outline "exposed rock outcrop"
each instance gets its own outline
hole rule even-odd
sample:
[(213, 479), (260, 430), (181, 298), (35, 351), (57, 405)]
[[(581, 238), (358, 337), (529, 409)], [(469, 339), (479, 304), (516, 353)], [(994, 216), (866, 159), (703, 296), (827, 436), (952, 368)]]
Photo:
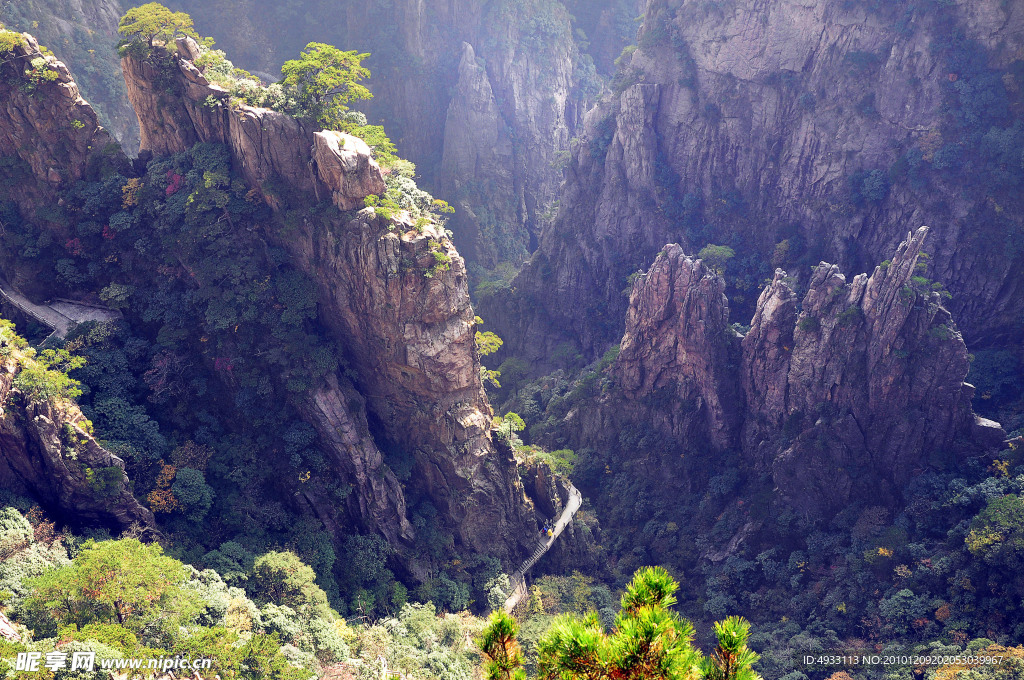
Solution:
[(123, 80), (110, 76), (118, 71), (118, 56), (114, 48), (120, 37), (117, 32), (118, 22), (126, 7), (118, 0), (40, 0), (36, 2), (11, 2), (0, 4), (0, 20), (13, 30), (30, 31), (41, 43), (54, 49), (71, 71), (82, 94), (93, 105), (103, 126), (128, 149), (138, 148), (137, 120), (126, 96)]
[[(0, 486), (29, 493), (53, 516), (73, 526), (103, 525), (117, 531), (125, 531), (134, 525), (155, 537), (155, 521), (151, 512), (139, 504), (130, 491), (124, 461), (100, 446), (86, 429), (88, 425), (78, 408), (73, 403), (31, 399), (15, 387), (14, 378), (20, 370), (19, 362), (10, 356), (0, 358)], [(112, 468), (120, 469), (120, 481), (102, 473)]]
[[(272, 207), (308, 205), (330, 200), (344, 212), (338, 216), (303, 220), (287, 234), (268, 233), (266, 237), (291, 253), (292, 261), (318, 285), (320, 321), (332, 332), (356, 374), (355, 386), (367, 401), (348, 398), (343, 387), (328, 383), (299, 407), (314, 422), (329, 455), (356, 486), (353, 503), (367, 529), (385, 534), (399, 548), (412, 536), (402, 487), (384, 463), (380, 451), (385, 445), (411, 453), (417, 460), (410, 485), (430, 499), (463, 546), (475, 551), (515, 560), (528, 548), (532, 515), (511, 456), (496, 451), (490, 439), (491, 410), (483, 392), (464, 262), (439, 226), (414, 227), (404, 218), (388, 219), (368, 208), (355, 212), (367, 195), (385, 190), (380, 170), (363, 141), (340, 133), (312, 131), (285, 114), (249, 106), (223, 106), (224, 91), (208, 83), (191, 61), (197, 52), (191, 40), (181, 39), (174, 54), (159, 52), (144, 60), (125, 58), (124, 68), (129, 94), (138, 111), (144, 151), (167, 153), (183, 150), (200, 141), (227, 144), (234, 164)], [(337, 524), (332, 504), (310, 492), (306, 497), (329, 529)]]
[(969, 455), (1000, 446), (1004, 436), (1001, 426), (973, 414), (970, 401), (974, 388), (963, 382), (968, 370), (968, 352), (938, 290), (923, 275), (919, 262), (929, 228), (922, 227), (903, 241), (892, 260), (848, 282), (836, 266), (823, 262), (815, 268), (802, 300), (790, 289), (794, 282), (780, 269), (759, 297), (751, 327), (741, 341), (726, 321), (728, 314), (722, 278), (672, 244), (663, 249), (649, 272), (635, 281), (619, 357), (609, 370), (616, 383), (592, 410), (581, 406), (569, 418), (578, 446), (615, 446), (624, 427), (651, 427), (675, 449), (713, 456), (718, 452), (741, 451), (750, 469), (770, 474), (779, 492), (790, 505), (811, 516), (830, 516), (855, 497), (871, 497), (881, 504), (895, 504), (908, 480), (930, 465), (947, 465)]
[(149, 58), (140, 59), (129, 56), (121, 61), (129, 95), (140, 121), (141, 153), (169, 154), (187, 150), (200, 141), (225, 144), (231, 152), (233, 164), (251, 185), (261, 189), (271, 205), (280, 206), (292, 195), (329, 198), (343, 211), (361, 205), (364, 196), (385, 191), (380, 168), (370, 156), (365, 141), (342, 133), (314, 131), (290, 116), (273, 110), (237, 104), (228, 107), (228, 94), (222, 87), (210, 84), (192, 62), (199, 54), (199, 48), (191, 38), (178, 38), (176, 52), (168, 53), (159, 48)]
[(751, 329), (743, 341), (742, 379), (747, 405), (742, 446), (761, 469), (770, 469), (781, 493), (794, 504), (812, 512), (837, 511), (854, 492), (892, 501), (914, 472), (943, 457), (950, 461), (979, 448), (1001, 444), (1002, 430), (973, 414), (970, 401), (974, 389), (963, 382), (969, 367), (966, 347), (938, 292), (930, 289), (916, 267), (929, 228), (923, 227), (908, 236), (890, 262), (848, 282), (835, 266), (822, 263), (814, 270), (799, 313), (794, 320), (793, 296), (781, 271), (761, 295)]
[(657, 394), (659, 401), (671, 403), (673, 408), (652, 409), (650, 416), (653, 423), (678, 438), (705, 440), (718, 449), (727, 448), (734, 439), (739, 420), (741, 403), (738, 387), (731, 372), (737, 360), (739, 336), (730, 326), (723, 279), (701, 261), (686, 257), (679, 245), (671, 244), (661, 252), (650, 269), (634, 286), (619, 355), (612, 371), (625, 399), (633, 403)]
[[(597, 14), (612, 7), (627, 14), (625, 36), (609, 15), (599, 33), (605, 40), (588, 42), (614, 53), (599, 60), (607, 65), (634, 36), (632, 20), (640, 11), (613, 0), (579, 3), (544, 0), (481, 3), (470, 0), (400, 0), (386, 5), (345, 0), (327, 5), (306, 7), (305, 24), (286, 7), (260, 0), (186, 0), (183, 4), (201, 26), (210, 26), (242, 67), (254, 72), (275, 74), (284, 60), (294, 58), (311, 38), (372, 54), (367, 63), (373, 74), (369, 84), (375, 98), (358, 106), (374, 119), (383, 121), (403, 156), (413, 159), (431, 191), (459, 207), (451, 222), (461, 251), (471, 260), (491, 267), (498, 260), (522, 261), (535, 246), (543, 225), (549, 220), (562, 177), (558, 161), (601, 85), (584, 48), (589, 39), (580, 33), (580, 13)], [(486, 146), (496, 132), (499, 145), (494, 153)], [(467, 61), (467, 44), (473, 57)]]
[(970, 343), (1000, 343), (1019, 338), (1018, 310), (1024, 284), (1015, 234), (1020, 233), (1020, 190), (977, 178), (978, 169), (999, 165), (979, 141), (993, 127), (1005, 132), (1020, 122), (1021, 88), (1010, 64), (1021, 57), (1024, 5), (995, 1), (945, 3), (933, 11), (916, 2), (876, 3), (737, 0), (726, 4), (649, 0), (638, 49), (623, 67), (621, 92), (590, 111), (570, 165), (557, 219), (541, 238), (539, 250), (507, 292), (481, 306), (480, 313), (506, 341), (506, 349), (539, 363), (558, 342), (577, 338), (587, 357), (596, 358), (620, 336), (627, 305), (620, 292), (629, 273), (648, 266), (665, 242), (679, 242), (691, 253), (710, 243), (732, 244), (755, 280), (767, 276), (773, 259), (806, 284), (808, 266), (824, 258), (850, 271), (869, 270), (898, 245), (909, 223), (938, 225), (928, 244), (933, 276), (945, 282), (954, 296), (948, 303)]
[[(58, 190), (84, 178), (103, 164), (123, 165), (127, 162), (118, 145), (99, 124), (95, 111), (82, 97), (67, 67), (51, 54), (43, 54), (37, 41), (30, 34), (21, 34), (22, 41), (0, 59), (0, 103), (5, 123), (0, 126), (0, 156), (19, 160), (24, 165), (4, 169), (15, 181), (0, 191), (5, 192), (27, 213), (34, 213), (36, 206), (56, 202)], [(19, 176), (19, 169), (27, 170), (28, 176)]]
[[(495, 238), (503, 225), (521, 224), (525, 210), (522, 183), (517, 181), (511, 131), (503, 118), (496, 102), (486, 68), (479, 63), (472, 45), (463, 43), (455, 94), (448, 107), (444, 135), (446, 141), (441, 162), (441, 191), (455, 202), (457, 209), (452, 221), (455, 229), (469, 234), (476, 246), (478, 258), (491, 264), (501, 255), (496, 247)], [(488, 207), (486, 213), (479, 212), (482, 206)], [(526, 255), (524, 247), (519, 256)]]

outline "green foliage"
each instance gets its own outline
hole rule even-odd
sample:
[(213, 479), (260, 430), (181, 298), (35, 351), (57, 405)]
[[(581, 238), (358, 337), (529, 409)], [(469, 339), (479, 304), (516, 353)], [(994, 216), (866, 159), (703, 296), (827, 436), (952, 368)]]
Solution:
[(294, 553), (289, 551), (282, 552), (272, 551), (261, 556), (255, 560), (253, 573), (247, 585), (248, 592), (256, 601), (288, 606), (299, 612), (321, 612), (327, 609), (327, 599), (323, 589), (316, 584), (316, 573)]
[(440, 272), (446, 271), (450, 269), (451, 258), (446, 251), (440, 241), (431, 238), (428, 242), (429, 251), (435, 261), (433, 263), (424, 274), (425, 278), (431, 278)]
[(702, 654), (692, 646), (694, 627), (667, 608), (675, 604), (678, 585), (663, 569), (657, 567), (639, 570), (622, 596), (622, 608), (615, 621), (615, 629), (610, 635), (604, 631), (595, 613), (584, 617), (566, 615), (558, 618), (539, 643), (539, 677), (545, 679), (574, 680), (598, 680), (616, 678), (654, 679), (661, 678), (687, 679), (701, 677)]
[(990, 501), (983, 511), (977, 515), (971, 523), (970, 531), (964, 540), (971, 553), (990, 564), (1011, 566), (1024, 563), (1024, 498), (1014, 494), (1009, 494)]
[(191, 522), (198, 523), (202, 521), (211, 507), (215, 495), (213, 490), (206, 482), (204, 474), (200, 471), (188, 468), (181, 468), (177, 470), (171, 490), (174, 496)]
[(24, 40), (20, 33), (7, 30), (0, 26), (0, 57), (14, 50), (14, 48), (24, 44)]
[(518, 632), (518, 626), (515, 620), (502, 609), (492, 614), (486, 627), (476, 643), (486, 657), (484, 667), (487, 680), (526, 680), (526, 674), (522, 667), (523, 660), (522, 653), (515, 639)]
[(15, 377), (13, 384), (31, 400), (43, 399), (48, 400), (73, 400), (82, 394), (79, 381), (68, 376), (68, 372), (85, 366), (85, 358), (72, 355), (65, 349), (45, 349), (33, 359), (26, 356), (21, 363), (21, 369)]
[(39, 92), (39, 87), (47, 83), (52, 83), (58, 79), (58, 74), (55, 68), (51, 68), (51, 65), (45, 57), (34, 57), (28, 64), (24, 72), (24, 79), (20, 85), (22, 91), (33, 96), (37, 96)]
[(571, 449), (560, 449), (549, 452), (539, 451), (534, 454), (546, 462), (557, 473), (566, 477), (571, 477), (575, 465), (578, 459), (577, 454)]
[(242, 678), (254, 680), (306, 680), (307, 674), (303, 671), (290, 665), (287, 660), (281, 653), (280, 641), (277, 635), (255, 634), (239, 649), (239, 664)]
[(118, 495), (124, 482), (124, 474), (122, 469), (117, 466), (108, 466), (110, 467), (92, 468), (86, 468), (86, 480), (93, 492), (97, 498), (106, 499), (112, 498)]
[(716, 622), (714, 626), (718, 644), (712, 656), (702, 658), (701, 669), (704, 677), (708, 680), (757, 680), (761, 677), (751, 667), (759, 660), (759, 655), (746, 647), (751, 625), (741, 617), (733, 616), (723, 621)]
[(118, 25), (118, 33), (130, 41), (145, 41), (151, 48), (155, 41), (168, 42), (179, 36), (188, 36), (198, 39), (198, 34), (194, 31), (191, 17), (183, 12), (173, 12), (166, 7), (156, 2), (152, 2), (129, 9), (121, 18)]
[(849, 183), (852, 202), (857, 205), (862, 205), (866, 203), (877, 204), (882, 202), (889, 194), (891, 184), (887, 171), (876, 169), (868, 171), (858, 171), (849, 178)]
[(196, 607), (181, 587), (185, 579), (185, 567), (177, 560), (164, 555), (160, 545), (144, 545), (134, 539), (95, 543), (87, 542), (70, 565), (49, 571), (26, 583), (32, 591), (25, 605), (27, 609), (45, 611), (61, 624), (116, 623), (131, 631), (141, 631), (154, 624), (167, 625), (187, 621), (196, 613)]
[(797, 328), (802, 331), (811, 333), (816, 332), (820, 329), (820, 322), (817, 317), (809, 316), (802, 316), (797, 324)]
[(838, 324), (842, 326), (851, 326), (858, 323), (864, 319), (864, 313), (859, 305), (852, 305), (838, 315), (837, 320)]
[(282, 67), (282, 85), (297, 88), (299, 102), (316, 122), (327, 129), (342, 129), (344, 112), (348, 110), (348, 103), (355, 100), (369, 99), (373, 95), (359, 82), (371, 74), (361, 63), (369, 54), (340, 50), (327, 44), (312, 42), (306, 46), (299, 59), (286, 61)]
[(525, 421), (516, 413), (510, 412), (502, 416), (495, 417), (494, 422), (494, 426), (499, 436), (508, 441), (512, 441), (515, 433), (522, 431), (525, 427)]
[(352, 123), (352, 117), (346, 114), (340, 127), (342, 131), (360, 138), (368, 144), (375, 160), (384, 168), (394, 167), (396, 163), (401, 162), (410, 163), (398, 157), (396, 147), (387, 135), (383, 126), (366, 124), (365, 117), (361, 118), (362, 123)]
[(0, 510), (0, 560), (5, 561), (15, 553), (27, 547), (33, 541), (33, 531), (31, 525), (18, 510), (12, 507), (6, 507)]
[(477, 331), (475, 334), (475, 342), (479, 353), (482, 357), (492, 354), (500, 349), (503, 344), (503, 340), (491, 331), (483, 332)]
[(731, 248), (727, 246), (722, 246), (709, 244), (700, 250), (697, 257), (702, 260), (715, 271), (721, 274), (724, 270), (726, 263), (735, 256), (735, 251)]

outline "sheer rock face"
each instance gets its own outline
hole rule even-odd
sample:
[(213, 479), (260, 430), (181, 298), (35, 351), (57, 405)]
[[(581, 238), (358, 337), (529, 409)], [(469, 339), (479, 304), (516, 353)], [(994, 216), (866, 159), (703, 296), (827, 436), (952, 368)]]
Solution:
[[(482, 259), (493, 261), (497, 253), (489, 251), (488, 240), (493, 238), (497, 225), (522, 222), (525, 208), (521, 182), (517, 182), (511, 132), (500, 112), (485, 67), (479, 64), (472, 44), (463, 43), (455, 94), (448, 107), (444, 133), (445, 142), (441, 164), (441, 192), (456, 202), (458, 209), (452, 219), (454, 230), (470, 234)], [(488, 205), (493, 214), (477, 214), (481, 205)]]
[(738, 336), (728, 323), (728, 308), (723, 279), (698, 260), (686, 257), (679, 245), (671, 244), (661, 252), (650, 269), (633, 288), (623, 337), (614, 370), (614, 374), (625, 398), (635, 402), (648, 395), (664, 394), (680, 407), (652, 410), (650, 418), (675, 437), (705, 439), (718, 449), (727, 448), (734, 438), (739, 415), (739, 393), (730, 368), (738, 353)]
[[(951, 20), (918, 10), (900, 19), (904, 3), (886, 3), (883, 17), (841, 0), (741, 0), (727, 4), (649, 0), (639, 48), (627, 65), (639, 83), (604, 101), (588, 115), (567, 174), (557, 218), (541, 238), (538, 251), (507, 292), (479, 310), (514, 353), (540, 362), (559, 341), (578, 337), (586, 355), (596, 357), (618, 338), (627, 306), (619, 291), (630, 272), (647, 267), (665, 242), (681, 242), (691, 253), (710, 243), (741, 243), (770, 262), (776, 242), (799, 235), (810, 251), (851, 271), (864, 271), (883, 260), (901, 241), (907, 224), (937, 224), (928, 244), (933, 277), (944, 281), (954, 296), (948, 304), (973, 343), (1013, 340), (1024, 283), (1019, 260), (997, 234), (979, 234), (979, 214), (987, 224), (999, 221), (984, 191), (970, 191), (931, 172), (924, 188), (915, 189), (907, 178), (898, 179), (889, 190), (857, 204), (851, 197), (851, 179), (860, 171), (903, 172), (896, 161), (914, 147), (931, 159), (932, 145), (951, 143), (945, 112), (951, 84), (961, 76), (949, 69), (940, 47), (953, 29), (989, 48), (989, 66), (1003, 69), (1020, 57), (1024, 32), (1024, 5), (993, 0), (959, 0), (948, 10)], [(635, 143), (629, 120), (647, 119), (648, 137)], [(1011, 100), (1019, 86), (1007, 76)], [(640, 98), (636, 87), (659, 94)], [(659, 172), (648, 182), (652, 158)], [(805, 283), (805, 271), (790, 270)]]
[[(417, 456), (411, 484), (427, 493), (437, 508), (452, 524), (462, 542), (475, 550), (510, 557), (526, 547), (529, 534), (523, 528), (533, 523), (511, 455), (495, 449), (490, 437), (491, 412), (480, 381), (480, 366), (474, 340), (474, 313), (468, 297), (465, 263), (443, 233), (431, 226), (418, 235), (408, 224), (391, 225), (368, 208), (321, 231), (297, 234), (286, 244), (299, 264), (312, 273), (320, 291), (321, 320), (333, 331), (359, 375), (356, 382), (366, 398), (369, 411), (387, 441)], [(449, 256), (450, 268), (426, 277), (424, 273), (437, 262), (435, 252)]]
[(854, 495), (869, 495), (882, 503), (895, 504), (906, 481), (932, 463), (953, 461), (969, 453), (999, 445), (1005, 435), (999, 425), (973, 415), (970, 400), (974, 388), (963, 382), (968, 370), (967, 349), (938, 292), (914, 279), (928, 228), (923, 227), (902, 242), (891, 262), (848, 282), (836, 266), (823, 262), (815, 268), (801, 304), (781, 269), (759, 297), (750, 330), (741, 341), (728, 325), (723, 280), (673, 244), (664, 248), (649, 271), (634, 284), (620, 354), (610, 370), (618, 387), (589, 413), (577, 413), (579, 435), (590, 446), (605, 436), (607, 445), (625, 423), (650, 425), (685, 449), (706, 441), (711, 451), (740, 450), (752, 469), (770, 473), (780, 493), (792, 506), (810, 515), (827, 516), (841, 509)]
[(834, 265), (823, 263), (814, 269), (794, 330), (793, 296), (779, 273), (760, 298), (751, 330), (744, 340), (743, 383), (748, 399), (743, 446), (759, 465), (771, 470), (782, 494), (807, 510), (837, 510), (854, 492), (892, 499), (914, 472), (936, 457), (954, 458), (977, 446), (998, 445), (1003, 437), (998, 427), (986, 428), (970, 407), (973, 388), (963, 382), (969, 367), (966, 347), (939, 294), (913, 281), (928, 228), (922, 227), (901, 244), (891, 263), (847, 281)]
[[(332, 383), (312, 395), (302, 409), (320, 433), (320, 442), (356, 486), (349, 505), (369, 530), (382, 532), (401, 551), (412, 537), (402, 486), (383, 461), (378, 441), (412, 454), (417, 459), (410, 485), (429, 496), (464, 547), (514, 561), (527, 550), (532, 514), (511, 456), (494, 450), (490, 433), (491, 410), (483, 391), (464, 261), (440, 228), (430, 226), (416, 231), (409, 222), (387, 220), (368, 208), (354, 213), (366, 195), (385, 191), (381, 171), (362, 140), (334, 132), (312, 132), (285, 114), (244, 106), (231, 109), (216, 103), (225, 96), (190, 63), (197, 47), (183, 38), (176, 54), (143, 61), (124, 59), (129, 94), (138, 111), (144, 150), (170, 154), (202, 141), (228, 144), (235, 164), (250, 183), (261, 188), (271, 207), (307, 205), (329, 200), (347, 213), (323, 221), (305, 220), (286, 236), (267, 234), (290, 252), (296, 265), (307, 272), (319, 288), (320, 321), (331, 330), (356, 373), (355, 388), (366, 397), (365, 403)], [(305, 498), (329, 528), (339, 526), (331, 503), (312, 490)], [(448, 267), (436, 267), (447, 257)]]
[(103, 448), (83, 428), (85, 419), (76, 406), (28, 399), (12, 385), (18, 368), (13, 360), (3, 359), (0, 363), (0, 486), (31, 494), (49, 512), (63, 521), (76, 526), (101, 524), (120, 533), (134, 525), (155, 536), (155, 522), (152, 513), (138, 503), (129, 490), (127, 476), (114, 488), (101, 493), (93, 489), (86, 477), (86, 471), (114, 467), (125, 469), (124, 461)]
[(382, 193), (385, 189), (380, 168), (370, 156), (365, 142), (349, 135), (330, 131), (314, 132), (287, 114), (245, 105), (227, 106), (227, 91), (210, 83), (192, 63), (200, 50), (192, 38), (178, 38), (176, 52), (168, 54), (159, 51), (151, 58), (143, 60), (127, 57), (121, 61), (129, 96), (139, 118), (141, 139), (140, 153), (169, 154), (187, 150), (200, 141), (222, 143), (230, 149), (234, 165), (252, 186), (260, 188), (271, 205), (281, 205), (281, 190), (331, 199), (340, 209), (347, 210), (361, 205), (365, 195)]
[[(403, 156), (415, 162), (428, 187), (439, 197), (463, 208), (451, 218), (461, 251), (471, 260), (491, 267), (498, 260), (523, 261), (534, 247), (556, 199), (563, 173), (554, 161), (576, 133), (581, 117), (594, 96), (593, 74), (588, 72), (566, 5), (577, 3), (530, 0), (515, 3), (468, 0), (397, 0), (386, 5), (348, 0), (308, 7), (306, 30), (301, 23), (281, 32), (279, 22), (294, 24), (294, 16), (269, 18), (265, 0), (184, 0), (181, 6), (195, 18), (197, 26), (210, 26), (237, 64), (260, 75), (278, 72), (282, 61), (295, 58), (308, 40), (314, 39), (373, 54), (366, 62), (373, 74), (368, 84), (375, 98), (357, 106), (375, 121), (383, 121)], [(496, 155), (502, 164), (489, 163), (490, 150), (482, 145), (494, 130), (517, 143), (500, 147)], [(614, 58), (625, 45), (607, 29), (598, 32)], [(476, 167), (459, 162), (479, 148), (483, 163)], [(490, 92), (494, 102), (481, 107), (482, 87)], [(612, 8), (618, 4), (612, 0), (585, 3)], [(465, 61), (467, 43), (475, 55), (472, 64)], [(480, 126), (463, 127), (468, 116)]]
[[(26, 164), (31, 174), (31, 178), (20, 178), (17, 186), (9, 190), (10, 196), (26, 214), (33, 214), (36, 206), (56, 201), (58, 190), (86, 177), (91, 170), (104, 162), (127, 163), (117, 144), (99, 124), (95, 111), (81, 96), (78, 88), (66, 66), (52, 55), (43, 55), (34, 36), (22, 34), (23, 42), (0, 62), (0, 111), (4, 117), (0, 128), (0, 156), (13, 156)], [(33, 70), (55, 74), (55, 80), (32, 84), (33, 79), (26, 71)]]
[[(117, 71), (119, 58), (114, 48), (119, 39), (117, 31), (119, 19), (125, 9), (120, 0), (42, 0), (42, 2), (13, 2), (0, 5), (0, 20), (13, 30), (28, 30), (27, 23), (32, 22), (32, 31), (41, 43), (53, 48), (61, 54), (61, 58), (74, 75), (84, 97), (92, 103), (104, 127), (127, 148), (138, 146), (137, 121), (125, 94), (123, 81), (108, 76)], [(82, 33), (89, 34), (83, 42)], [(100, 49), (87, 49), (92, 46)]]

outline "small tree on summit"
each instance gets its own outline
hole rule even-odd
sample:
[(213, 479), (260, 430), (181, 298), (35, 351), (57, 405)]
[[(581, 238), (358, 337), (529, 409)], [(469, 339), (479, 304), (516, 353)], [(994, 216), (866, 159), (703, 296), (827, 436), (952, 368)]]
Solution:
[(179, 36), (188, 36), (198, 40), (199, 36), (193, 28), (193, 21), (186, 12), (174, 12), (159, 3), (151, 2), (128, 10), (120, 20), (117, 31), (129, 41), (145, 40), (151, 48), (157, 39), (168, 42)]
[(342, 116), (348, 109), (347, 102), (372, 98), (370, 91), (359, 82), (371, 74), (360, 62), (370, 54), (342, 50), (327, 44), (312, 42), (306, 46), (299, 59), (286, 61), (282, 67), (282, 86), (296, 88), (299, 102), (316, 122), (326, 129), (340, 129), (342, 125)]

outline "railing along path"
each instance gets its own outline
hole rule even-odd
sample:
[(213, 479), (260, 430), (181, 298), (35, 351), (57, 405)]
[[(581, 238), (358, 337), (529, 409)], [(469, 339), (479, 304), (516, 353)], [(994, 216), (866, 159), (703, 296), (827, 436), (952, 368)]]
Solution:
[(513, 589), (504, 606), (505, 611), (511, 613), (527, 594), (525, 575), (548, 550), (572, 519), (582, 503), (582, 494), (570, 483), (568, 501), (553, 529), (552, 535), (545, 540), (539, 542), (538, 546), (532, 555), (510, 576), (510, 582)]

